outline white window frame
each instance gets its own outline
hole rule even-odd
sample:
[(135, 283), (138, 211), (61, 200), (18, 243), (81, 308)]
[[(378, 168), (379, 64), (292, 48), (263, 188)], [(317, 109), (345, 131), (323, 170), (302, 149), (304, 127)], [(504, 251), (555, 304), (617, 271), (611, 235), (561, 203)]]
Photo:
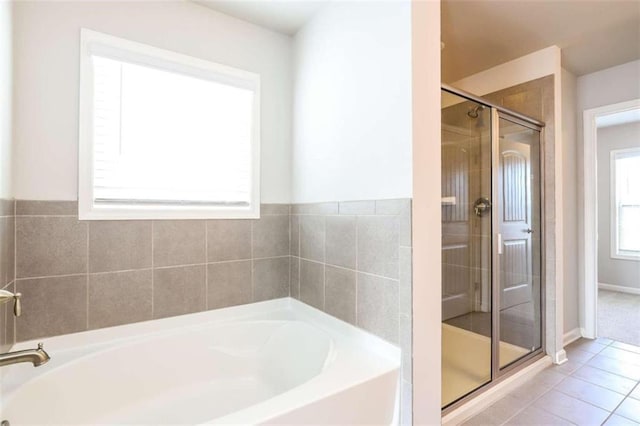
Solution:
[[(79, 179), (78, 184), (79, 220), (170, 219), (196, 219), (259, 218), (260, 214), (260, 76), (254, 73), (211, 62), (171, 51), (162, 49), (82, 28), (80, 35), (80, 87), (79, 110)], [(249, 89), (254, 92), (252, 138), (251, 136), (250, 201), (248, 206), (226, 205), (204, 205), (190, 204), (183, 206), (169, 204), (165, 205), (124, 204), (118, 205), (95, 204), (93, 190), (93, 70), (91, 54), (97, 50), (115, 58), (209, 79)]]
[(619, 252), (618, 245), (618, 226), (619, 216), (617, 195), (616, 174), (616, 160), (620, 154), (636, 153), (640, 156), (640, 148), (630, 148), (626, 149), (611, 150), (610, 154), (610, 205), (611, 209), (610, 218), (610, 256), (612, 259), (629, 260), (640, 261), (640, 255), (632, 255)]

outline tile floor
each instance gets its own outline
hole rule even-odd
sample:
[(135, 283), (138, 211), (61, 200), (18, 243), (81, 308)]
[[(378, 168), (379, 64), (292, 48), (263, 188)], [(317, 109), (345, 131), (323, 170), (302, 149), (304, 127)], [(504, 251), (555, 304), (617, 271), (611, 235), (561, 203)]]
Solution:
[(551, 366), (492, 405), (483, 412), (466, 421), (463, 425), (577, 425), (640, 426), (640, 347), (601, 338), (596, 340), (581, 339), (567, 346), (568, 362), (559, 366)]

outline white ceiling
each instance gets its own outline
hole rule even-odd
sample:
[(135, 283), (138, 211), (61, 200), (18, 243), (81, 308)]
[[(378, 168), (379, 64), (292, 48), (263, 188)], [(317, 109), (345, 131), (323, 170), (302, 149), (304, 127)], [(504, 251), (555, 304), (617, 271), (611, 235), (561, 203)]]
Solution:
[(445, 45), (442, 55), (443, 82), (451, 82), (546, 47), (557, 44), (562, 50), (563, 66), (577, 75), (583, 75), (640, 58), (640, 0), (619, 1), (615, 0), (542, 0), (532, 1), (510, 0), (442, 0), (442, 39)]
[(194, 2), (228, 15), (289, 35), (293, 35), (322, 7), (327, 3), (327, 0), (321, 1), (309, 0), (194, 0)]

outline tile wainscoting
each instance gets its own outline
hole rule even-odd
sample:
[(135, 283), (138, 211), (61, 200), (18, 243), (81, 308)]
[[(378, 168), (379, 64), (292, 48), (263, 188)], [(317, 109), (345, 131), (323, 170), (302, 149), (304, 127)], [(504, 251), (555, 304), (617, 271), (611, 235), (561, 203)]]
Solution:
[(256, 220), (180, 220), (78, 221), (76, 201), (40, 201), (20, 200), (4, 203), (0, 223), (3, 285), (22, 293), (23, 313), (14, 321), (9, 304), (2, 306), (0, 318), (7, 326), (2, 338), (9, 346), (16, 341), (22, 341), (290, 296), (373, 333), (402, 347), (402, 424), (411, 423), (411, 199), (390, 200), (335, 202), (308, 204), (266, 204), (261, 206), (261, 218)]
[[(4, 289), (9, 291), (14, 292), (15, 240), (15, 201), (6, 199), (0, 199), (0, 289)], [(8, 350), (15, 341), (14, 330), (13, 303), (7, 303), (0, 306), (0, 351), (4, 352)]]
[(411, 424), (412, 328), (411, 199), (391, 200), (335, 202), (311, 204), (292, 204), (291, 209), (291, 296), (341, 319), (373, 333), (400, 346), (402, 350), (402, 424)]

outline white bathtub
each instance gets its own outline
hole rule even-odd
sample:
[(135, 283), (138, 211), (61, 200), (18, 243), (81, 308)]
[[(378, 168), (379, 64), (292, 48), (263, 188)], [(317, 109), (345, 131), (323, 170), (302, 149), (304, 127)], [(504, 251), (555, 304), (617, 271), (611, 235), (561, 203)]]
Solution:
[[(149, 424), (388, 424), (393, 423), (399, 376), (400, 352), (397, 347), (292, 299), (287, 298), (230, 308), (44, 339), (51, 361), (37, 369), (27, 364), (3, 367), (1, 420), (9, 420), (12, 426), (27, 424)], [(35, 347), (36, 341), (17, 344), (13, 350)]]

